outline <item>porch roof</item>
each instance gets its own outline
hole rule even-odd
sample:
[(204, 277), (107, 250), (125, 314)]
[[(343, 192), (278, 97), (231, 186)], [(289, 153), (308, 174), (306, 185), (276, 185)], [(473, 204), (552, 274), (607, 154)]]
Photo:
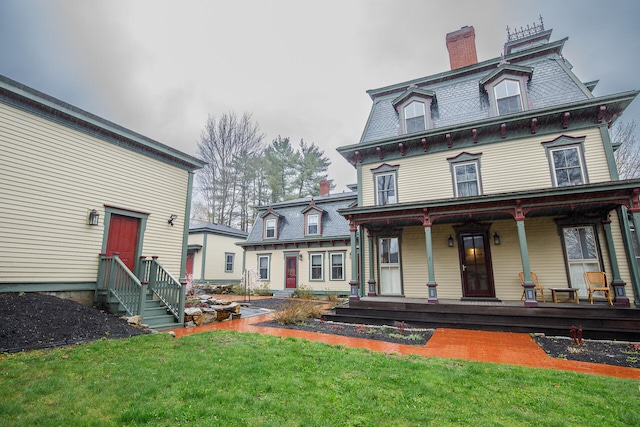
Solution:
[(452, 198), (386, 205), (359, 207), (340, 209), (339, 213), (351, 219), (355, 225), (366, 224), (372, 225), (378, 223), (404, 225), (428, 225), (442, 223), (462, 222), (472, 219), (476, 221), (506, 219), (519, 219), (546, 216), (555, 216), (572, 214), (602, 216), (619, 206), (625, 206), (632, 209), (640, 209), (640, 179), (615, 181), (575, 186), (494, 194), (471, 197)]

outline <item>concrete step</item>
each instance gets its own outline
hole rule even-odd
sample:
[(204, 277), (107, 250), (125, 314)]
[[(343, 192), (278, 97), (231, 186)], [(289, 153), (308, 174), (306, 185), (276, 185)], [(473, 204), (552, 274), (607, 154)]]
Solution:
[(273, 297), (276, 298), (288, 298), (292, 297), (292, 296), (295, 291), (295, 289), (287, 289), (283, 290), (279, 290), (273, 291)]

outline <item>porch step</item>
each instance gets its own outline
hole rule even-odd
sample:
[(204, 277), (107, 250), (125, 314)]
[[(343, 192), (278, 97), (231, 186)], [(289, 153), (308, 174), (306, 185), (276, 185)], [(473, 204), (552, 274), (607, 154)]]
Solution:
[(284, 290), (279, 290), (273, 291), (273, 297), (276, 298), (288, 298), (292, 297), (295, 291), (294, 289), (286, 289)]
[(586, 305), (576, 305), (536, 307), (496, 306), (412, 303), (400, 302), (377, 302), (360, 300), (349, 302), (349, 306), (339, 306), (334, 308), (334, 314), (326, 315), (327, 320), (349, 323), (392, 325), (398, 321), (404, 321), (407, 326), (431, 328), (453, 328), (532, 333), (539, 332), (555, 336), (568, 336), (572, 326), (582, 326), (584, 338), (595, 339), (613, 339), (633, 341), (640, 341), (640, 310), (636, 309)]

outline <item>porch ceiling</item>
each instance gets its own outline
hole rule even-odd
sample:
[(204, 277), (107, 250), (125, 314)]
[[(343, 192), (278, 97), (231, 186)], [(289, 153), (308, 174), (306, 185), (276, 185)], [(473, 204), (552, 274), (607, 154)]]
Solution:
[(486, 221), (553, 216), (590, 216), (600, 218), (619, 206), (625, 206), (629, 208), (637, 208), (639, 204), (640, 180), (611, 182), (572, 187), (558, 188), (527, 192), (508, 193), (460, 199), (451, 199), (392, 205), (353, 208), (340, 210), (341, 214), (351, 218), (356, 225), (364, 225), (370, 228), (386, 228), (390, 226), (400, 226), (457, 223), (469, 221)]

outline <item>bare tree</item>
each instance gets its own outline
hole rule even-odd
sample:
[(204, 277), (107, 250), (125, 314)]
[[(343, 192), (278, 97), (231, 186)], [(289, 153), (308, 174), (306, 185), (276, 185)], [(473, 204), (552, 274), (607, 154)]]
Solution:
[(627, 179), (640, 178), (640, 144), (637, 138), (637, 134), (636, 130), (637, 122), (633, 120), (629, 122), (618, 121), (614, 124), (611, 130), (611, 137), (613, 144), (618, 147), (615, 153), (615, 159), (620, 179)]
[(199, 155), (206, 163), (205, 167), (198, 173), (198, 189), (206, 207), (207, 220), (230, 226), (237, 226), (247, 221), (241, 219), (242, 213), (248, 211), (247, 206), (239, 206), (240, 198), (246, 203), (247, 198), (241, 198), (242, 191), (241, 184), (239, 177), (244, 174), (244, 168), (245, 160), (258, 154), (261, 150), (261, 145), (264, 135), (260, 132), (257, 124), (253, 122), (252, 115), (246, 112), (239, 118), (232, 112), (223, 114), (217, 121), (214, 116), (209, 116), (202, 132), (198, 148)]

